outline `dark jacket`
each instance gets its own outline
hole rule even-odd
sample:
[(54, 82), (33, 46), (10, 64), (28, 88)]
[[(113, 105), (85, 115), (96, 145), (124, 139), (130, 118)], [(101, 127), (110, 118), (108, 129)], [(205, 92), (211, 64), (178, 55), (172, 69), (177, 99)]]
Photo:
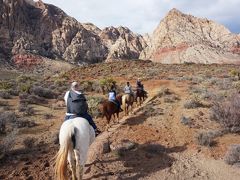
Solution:
[(67, 101), (67, 113), (73, 113), (71, 114), (81, 115), (87, 113), (88, 109), (88, 107), (85, 96), (83, 94), (79, 94), (71, 90), (70, 89), (69, 95)]

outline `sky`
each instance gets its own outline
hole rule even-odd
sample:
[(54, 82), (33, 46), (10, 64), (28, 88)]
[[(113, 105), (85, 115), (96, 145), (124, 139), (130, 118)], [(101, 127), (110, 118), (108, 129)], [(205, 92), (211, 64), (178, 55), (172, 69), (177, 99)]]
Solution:
[(157, 26), (160, 22), (172, 8), (176, 8), (184, 13), (193, 15), (197, 17), (206, 18), (213, 20), (217, 22), (226, 26), (231, 31), (235, 33), (240, 33), (240, 13), (239, 9), (240, 5), (240, 0), (42, 0), (46, 3), (52, 4), (59, 7), (63, 10), (69, 15), (73, 17), (82, 23), (90, 22), (101, 28), (112, 26), (118, 27), (119, 26), (125, 26), (129, 28), (134, 32), (139, 34), (152, 33)]

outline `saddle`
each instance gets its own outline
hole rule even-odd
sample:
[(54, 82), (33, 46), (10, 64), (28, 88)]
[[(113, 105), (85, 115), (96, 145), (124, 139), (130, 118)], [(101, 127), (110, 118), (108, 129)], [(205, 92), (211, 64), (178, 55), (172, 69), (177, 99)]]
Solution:
[(118, 108), (118, 103), (117, 102), (113, 100), (110, 100), (108, 101), (114, 103)]

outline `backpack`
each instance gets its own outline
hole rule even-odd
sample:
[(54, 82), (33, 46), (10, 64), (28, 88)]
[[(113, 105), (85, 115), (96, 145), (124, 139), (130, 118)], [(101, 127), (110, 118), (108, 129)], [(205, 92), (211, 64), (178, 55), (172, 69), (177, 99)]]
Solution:
[(67, 101), (67, 113), (70, 113), (78, 115), (82, 115), (87, 113), (88, 109), (88, 107), (85, 96), (82, 94), (78, 94), (75, 92), (71, 90), (69, 93), (69, 95)]

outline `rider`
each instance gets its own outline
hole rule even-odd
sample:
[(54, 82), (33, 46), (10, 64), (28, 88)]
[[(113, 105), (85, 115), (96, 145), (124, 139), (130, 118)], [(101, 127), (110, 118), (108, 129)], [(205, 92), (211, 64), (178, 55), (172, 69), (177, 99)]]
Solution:
[(71, 85), (71, 87), (69, 91), (67, 91), (64, 97), (65, 102), (67, 107), (67, 112), (65, 118), (65, 120), (68, 120), (77, 117), (81, 117), (87, 119), (90, 125), (94, 128), (96, 136), (101, 132), (97, 127), (92, 118), (88, 113), (88, 105), (86, 101), (86, 99), (83, 93), (79, 91), (79, 87), (78, 83), (74, 81)]
[(140, 78), (138, 78), (137, 81), (136, 85), (137, 83), (137, 89), (138, 89), (142, 90), (145, 94), (146, 96), (147, 93), (144, 89), (144, 85), (142, 83)]
[(137, 83), (137, 89), (144, 90), (144, 87), (142, 83), (141, 82), (140, 78), (138, 78), (137, 81), (136, 85)]
[(129, 82), (127, 82), (126, 86), (124, 88), (124, 92), (125, 94), (129, 94), (133, 96), (133, 93), (132, 88)]
[(121, 104), (120, 103), (117, 99), (116, 96), (115, 85), (112, 85), (109, 92), (109, 99), (108, 97), (109, 101), (110, 101), (114, 103), (118, 106), (119, 110), (119, 112), (123, 111), (121, 108)]

